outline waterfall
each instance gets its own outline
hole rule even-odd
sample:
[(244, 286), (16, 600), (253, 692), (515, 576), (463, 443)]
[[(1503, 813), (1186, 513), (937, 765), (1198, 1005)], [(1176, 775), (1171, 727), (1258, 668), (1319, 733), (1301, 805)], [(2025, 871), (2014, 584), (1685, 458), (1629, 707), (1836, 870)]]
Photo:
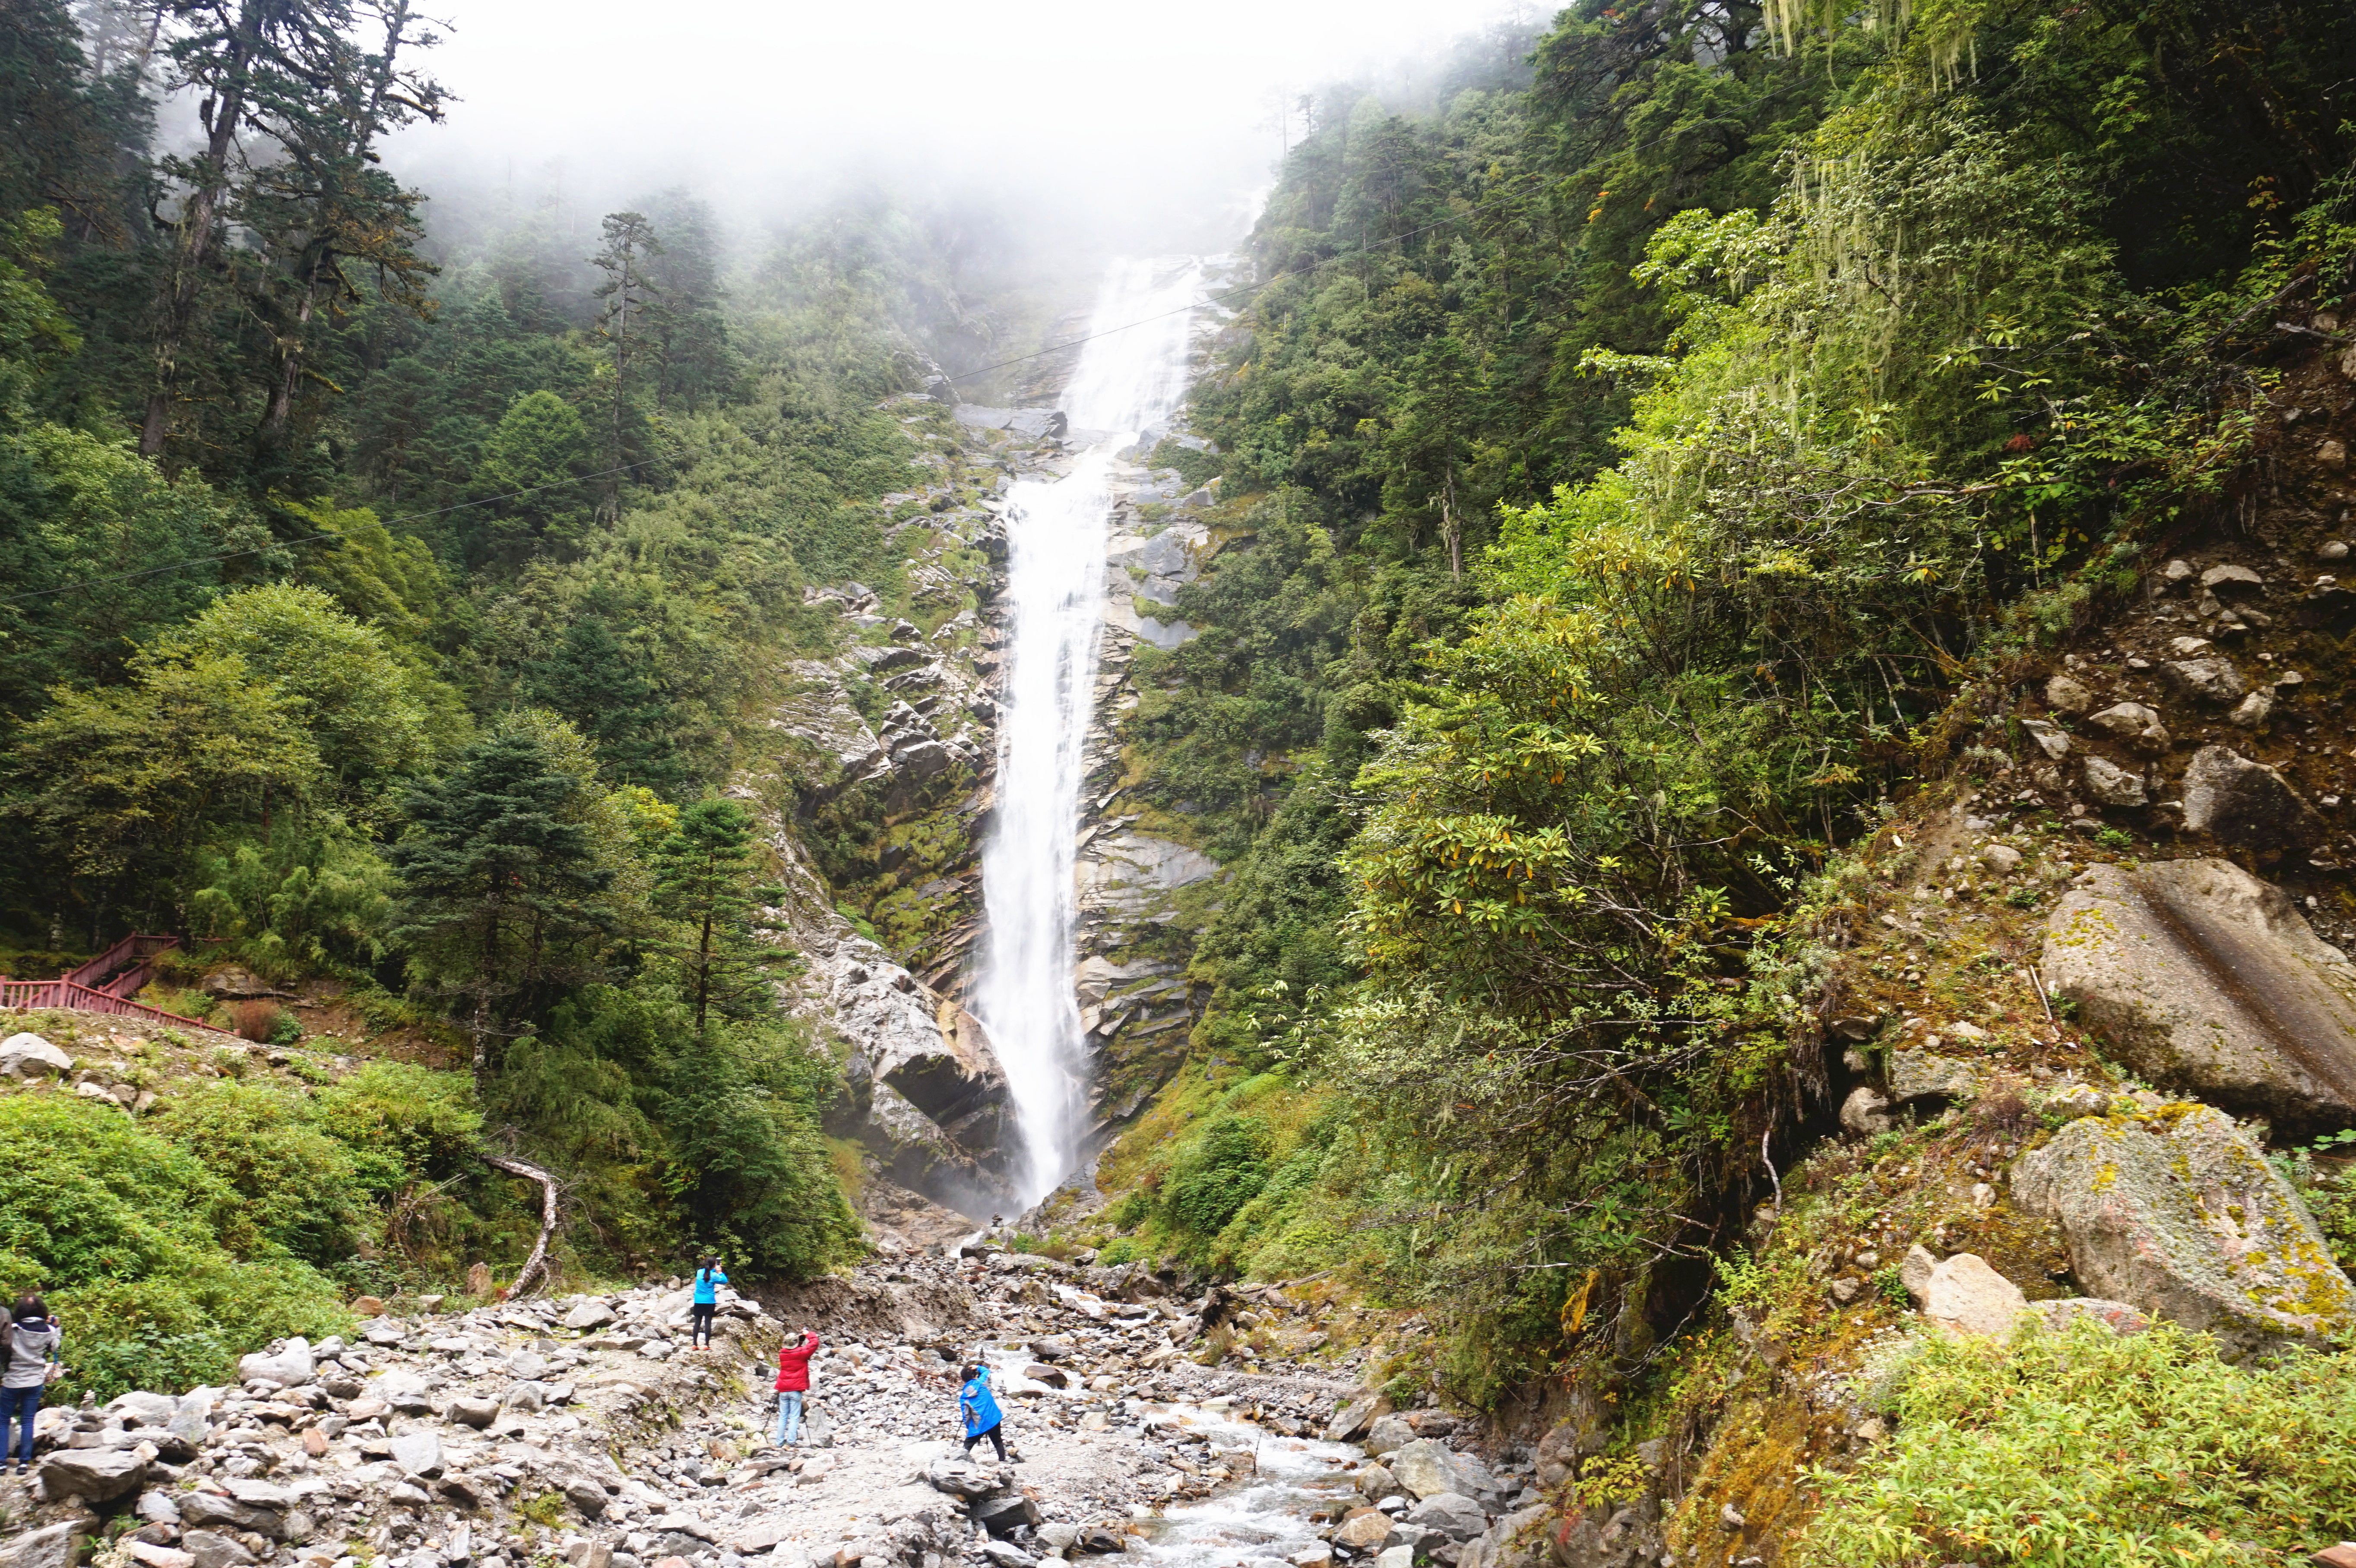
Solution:
[(981, 857), (989, 937), (973, 997), (1005, 1072), (1025, 1146), (1021, 1197), (1026, 1206), (1049, 1193), (1076, 1164), (1086, 1067), (1075, 983), (1076, 908), (1075, 873), (1081, 792), (1106, 591), (1106, 544), (1117, 452), (1174, 411), (1184, 391), (1189, 328), (1201, 271), (1193, 261), (1118, 262), (1098, 295), (1089, 334), (1062, 402), (1071, 430), (1092, 442), (1063, 479), (1016, 483), (1009, 495), (1008, 658), (1001, 709), (994, 821)]

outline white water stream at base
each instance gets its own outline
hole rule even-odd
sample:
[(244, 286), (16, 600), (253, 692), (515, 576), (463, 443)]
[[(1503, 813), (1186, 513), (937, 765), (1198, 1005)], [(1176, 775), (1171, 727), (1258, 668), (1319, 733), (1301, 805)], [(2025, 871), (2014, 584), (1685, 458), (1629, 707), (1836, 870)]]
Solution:
[(1118, 452), (1175, 409), (1185, 389), (1189, 329), (1201, 283), (1197, 262), (1163, 260), (1116, 263), (1097, 300), (1087, 341), (1062, 402), (1072, 432), (1090, 432), (1091, 443), (1062, 480), (1018, 482), (1009, 493), (1008, 672), (1001, 698), (994, 821), (981, 857), (989, 938), (974, 992), (975, 1007), (1003, 1066), (1025, 1146), (1019, 1196), (1026, 1206), (1048, 1194), (1075, 1165), (1082, 1120), (1084, 1054), (1074, 976), (1077, 912), (1075, 880), (1081, 789), (1105, 601), (1107, 533)]

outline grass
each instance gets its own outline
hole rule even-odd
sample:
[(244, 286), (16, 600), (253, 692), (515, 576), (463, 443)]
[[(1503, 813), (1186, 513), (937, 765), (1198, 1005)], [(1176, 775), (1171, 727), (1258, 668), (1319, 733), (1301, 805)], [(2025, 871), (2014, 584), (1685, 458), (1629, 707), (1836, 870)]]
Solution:
[(1928, 1338), (1905, 1372), (1898, 1395), (1898, 1435), (1847, 1475), (1816, 1472), (1824, 1507), (1794, 1554), (1808, 1568), (1878, 1568), (1951, 1562), (2060, 1568), (2086, 1563), (2193, 1565), (2298, 1562), (2345, 1534), (2356, 1489), (2356, 1448), (2345, 1437), (2356, 1422), (2356, 1355), (2302, 1355), (2269, 1368), (2226, 1364), (2207, 1339), (2165, 1325), (2124, 1339), (2090, 1322), (2047, 1333), (2030, 1318), (2012, 1344)]

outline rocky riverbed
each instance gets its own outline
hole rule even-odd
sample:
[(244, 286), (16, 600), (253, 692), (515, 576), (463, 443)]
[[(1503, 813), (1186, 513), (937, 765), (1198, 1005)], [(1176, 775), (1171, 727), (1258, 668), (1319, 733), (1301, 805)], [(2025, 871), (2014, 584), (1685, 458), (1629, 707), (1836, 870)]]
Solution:
[[(33, 1476), (0, 1483), (0, 1568), (68, 1568), (99, 1543), (99, 1567), (507, 1568), (561, 1560), (577, 1568), (940, 1568), (1139, 1552), (1183, 1568), (1325, 1568), (1337, 1560), (1493, 1568), (1541, 1523), (1532, 1472), (1461, 1451), (1455, 1422), (1438, 1412), (1395, 1413), (1329, 1367), (1232, 1371), (1199, 1364), (1189, 1353), (1233, 1303), (1222, 1291), (1186, 1300), (1142, 1267), (1081, 1269), (1042, 1257), (973, 1246), (871, 1265), (854, 1276), (724, 1299), (712, 1348), (690, 1348), (688, 1292), (678, 1283), (443, 1312), (432, 1296), (369, 1310), (351, 1340), (288, 1341), (242, 1360), (241, 1386), (129, 1392), (105, 1405), (44, 1410)], [(993, 1366), (1012, 1461), (969, 1460), (957, 1442), (956, 1364), (977, 1358)], [(787, 1333), (806, 1327), (823, 1336), (801, 1444), (773, 1446), (775, 1353)]]

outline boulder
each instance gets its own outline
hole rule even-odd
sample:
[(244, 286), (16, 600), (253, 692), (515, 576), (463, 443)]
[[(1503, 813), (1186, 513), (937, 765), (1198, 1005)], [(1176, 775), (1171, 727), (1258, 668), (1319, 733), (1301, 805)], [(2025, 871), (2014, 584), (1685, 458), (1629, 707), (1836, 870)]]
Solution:
[(1902, 1104), (1933, 1100), (1963, 1103), (1976, 1099), (1985, 1090), (1989, 1070), (1976, 1061), (1943, 1055), (1919, 1047), (1890, 1053), (1885, 1062), (1890, 1101)]
[(2134, 870), (2098, 865), (2062, 899), (2048, 922), (2041, 961), (2049, 985), (2077, 1006), (2081, 1019), (2103, 1032), (2115, 1057), (2150, 1081), (2302, 1135), (2356, 1125), (2356, 964), (2317, 936), (2286, 894), (2224, 860), (2201, 859), (2159, 862)]
[(1451, 1491), (1474, 1497), (1499, 1489), (1495, 1479), (1477, 1459), (1452, 1452), (1437, 1439), (1420, 1438), (1396, 1450), (1387, 1456), (1387, 1464), (1404, 1491), (1419, 1499)]
[(2147, 705), (2135, 702), (2123, 702), (2091, 715), (2087, 720), (2092, 726), (2117, 739), (2151, 752), (2163, 752), (2169, 746), (2171, 738), (2164, 726), (2159, 713)]
[[(1559, 1516), (1554, 1508), (1536, 1503), (1498, 1520), (1487, 1531), (1465, 1548), (1459, 1568), (1546, 1568), (1555, 1561), (1553, 1526)], [(1622, 1549), (1612, 1555), (1620, 1562), (1639, 1563), (1661, 1561), (1657, 1552), (1623, 1540), (1634, 1522), (1628, 1509), (1612, 1515), (1613, 1546)]]
[(2211, 744), (2196, 752), (2183, 779), (2183, 817), (2188, 830), (2208, 834), (2222, 842), (2252, 848), (2299, 848), (2317, 842), (2328, 829), (2319, 816), (2276, 769), (2247, 760), (2222, 744)]
[(53, 1075), (61, 1076), (71, 1070), (72, 1062), (68, 1055), (38, 1034), (20, 1032), (0, 1041), (0, 1073), (17, 1079), (28, 1079)]
[(1453, 1541), (1468, 1541), (1483, 1532), (1489, 1524), (1488, 1517), (1477, 1500), (1461, 1494), (1443, 1492), (1423, 1499), (1403, 1517), (1406, 1523), (1438, 1531)]
[(2234, 665), (2222, 657), (2210, 656), (2162, 661), (2158, 668), (2180, 695), (2197, 700), (2222, 704), (2237, 701), (2246, 690)]
[(2084, 763), (2083, 778), (2088, 794), (2098, 803), (2114, 807), (2138, 807), (2147, 804), (2147, 798), (2142, 776), (2097, 755), (2090, 755)]
[(2021, 728), (2050, 760), (2059, 761), (2067, 756), (2071, 747), (2070, 736), (2050, 720), (2031, 719), (2021, 720)]
[(1325, 1428), (1325, 1439), (1332, 1442), (1350, 1442), (1357, 1440), (1368, 1432), (1372, 1424), (1386, 1410), (1387, 1402), (1377, 1395), (1369, 1395), (1352, 1402), (1337, 1413)]
[(781, 1511), (745, 1525), (723, 1541), (730, 1550), (745, 1556), (768, 1552), (795, 1533), (798, 1524), (790, 1515)]
[(1351, 1511), (1333, 1536), (1335, 1542), (1360, 1552), (1380, 1546), (1392, 1530), (1389, 1517), (1377, 1509), (1366, 1508)]
[(1889, 1102), (1881, 1093), (1869, 1085), (1858, 1085), (1846, 1097), (1839, 1113), (1839, 1122), (1844, 1130), (1855, 1136), (1869, 1136), (1890, 1130), (1894, 1123), (1889, 1113)]
[(60, 1449), (54, 1450), (39, 1462), (37, 1473), (49, 1498), (79, 1497), (91, 1502), (107, 1501), (137, 1490), (148, 1477), (148, 1461), (131, 1448)]
[(72, 1568), (78, 1553), (80, 1526), (68, 1522), (32, 1531), (0, 1543), (0, 1568)]
[(167, 1425), (172, 1435), (185, 1442), (195, 1444), (202, 1443), (210, 1432), (210, 1410), (216, 1397), (216, 1390), (199, 1387), (180, 1397)]
[(125, 1542), (125, 1551), (130, 1559), (146, 1568), (194, 1568), (195, 1560), (192, 1553), (133, 1536)]
[(1373, 1423), (1366, 1435), (1364, 1446), (1370, 1456), (1378, 1457), (1388, 1454), (1416, 1440), (1417, 1435), (1407, 1413), (1395, 1412), (1382, 1416)]
[(2068, 674), (2057, 674), (2049, 678), (2045, 688), (2045, 699), (2049, 706), (2061, 712), (2082, 714), (2093, 706), (2093, 693), (2083, 683)]
[(126, 1427), (166, 1426), (177, 1411), (179, 1401), (176, 1396), (134, 1391), (118, 1396), (104, 1407), (109, 1412), (122, 1416)]
[(1963, 1333), (2000, 1337), (2008, 1333), (2028, 1305), (2021, 1290), (1975, 1253), (1961, 1252), (1935, 1264), (1926, 1284), (1923, 1315), (1933, 1323)]
[(2216, 1337), (2229, 1355), (2259, 1356), (2287, 1344), (2319, 1345), (2356, 1326), (2356, 1293), (2296, 1195), (2224, 1114), (2209, 1106), (2179, 1104), (2137, 1116), (2080, 1117), (2015, 1164), (2011, 1184), (2018, 1207), (2059, 1222), (2075, 1277), (2103, 1297)]
[(266, 1381), (291, 1387), (308, 1382), (314, 1375), (315, 1360), (307, 1340), (298, 1337), (285, 1342), (284, 1347), (276, 1352), (250, 1354), (240, 1359), (238, 1370), (241, 1381)]
[(1370, 1463), (1361, 1467), (1355, 1474), (1356, 1489), (1371, 1501), (1378, 1502), (1384, 1498), (1397, 1495), (1399, 1489), (1395, 1476), (1387, 1467), (1377, 1463)]
[(431, 1431), (415, 1431), (396, 1435), (390, 1439), (388, 1446), (392, 1462), (400, 1467), (406, 1475), (415, 1477), (431, 1478), (441, 1474), (444, 1467), (444, 1459), (439, 1437)]
[(1930, 1284), (1939, 1260), (1919, 1243), (1910, 1246), (1900, 1264), (1900, 1281), (1919, 1309), (1928, 1303)]
[(2080, 1319), (2095, 1321), (2121, 1337), (2146, 1331), (2150, 1326), (2149, 1317), (2125, 1303), (2088, 1297), (2077, 1297), (2029, 1303), (2027, 1313), (2040, 1319), (2049, 1331), (2059, 1331)]
[(452, 1400), (445, 1413), (447, 1419), (455, 1424), (479, 1429), (487, 1427), (497, 1417), (499, 1407), (498, 1403), (487, 1399), (463, 1397)]
[(258, 1561), (242, 1544), (228, 1535), (209, 1531), (189, 1531), (182, 1537), (182, 1546), (192, 1557), (195, 1568), (247, 1568)]
[(616, 1316), (610, 1307), (601, 1300), (590, 1299), (582, 1302), (572, 1308), (562, 1320), (562, 1327), (578, 1330), (594, 1329), (616, 1321)]
[(1035, 1504), (1020, 1491), (1012, 1491), (974, 1501), (970, 1506), (971, 1517), (995, 1537), (1003, 1538), (1021, 1526), (1039, 1524), (1040, 1517)]

